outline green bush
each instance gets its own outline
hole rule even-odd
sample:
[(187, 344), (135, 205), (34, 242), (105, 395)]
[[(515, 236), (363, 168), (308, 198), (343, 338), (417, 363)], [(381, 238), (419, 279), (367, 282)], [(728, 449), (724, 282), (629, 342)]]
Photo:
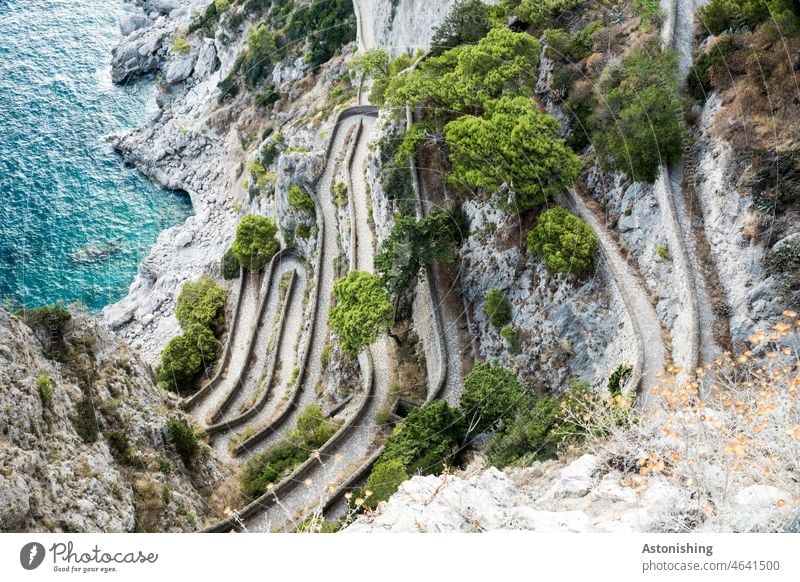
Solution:
[(667, 246), (662, 243), (657, 243), (655, 246), (655, 250), (657, 255), (661, 261), (668, 261), (670, 258), (670, 254)]
[(327, 420), (318, 405), (309, 405), (299, 413), (297, 423), (297, 428), (285, 439), (264, 452), (250, 459), (244, 466), (241, 479), (242, 491), (251, 498), (256, 498), (267, 491), (269, 485), (278, 483), (308, 458), (310, 453), (319, 448), (332, 437), (337, 428), (335, 424)]
[(113, 457), (120, 463), (124, 465), (128, 465), (132, 464), (134, 459), (133, 450), (126, 434), (120, 430), (113, 430), (106, 433), (106, 440)]
[(543, 213), (539, 218), (536, 227), (529, 232), (527, 237), (528, 247), (531, 252), (543, 258), (546, 267), (550, 273), (582, 273), (587, 271), (592, 267), (595, 254), (599, 245), (597, 238), (591, 227), (579, 218), (561, 207), (555, 207)]
[(342, 181), (336, 181), (333, 188), (334, 199), (337, 206), (341, 207), (345, 206), (348, 202), (348, 187), (346, 183)]
[(236, 238), (231, 246), (231, 250), (236, 258), (243, 267), (252, 271), (257, 271), (263, 269), (278, 250), (280, 245), (276, 237), (277, 229), (273, 221), (263, 216), (249, 214), (242, 218), (237, 228)]
[(219, 347), (219, 343), (211, 330), (201, 325), (193, 324), (183, 334), (170, 340), (162, 352), (162, 362), (158, 372), (159, 385), (167, 389), (180, 393), (185, 393), (191, 391), (199, 374), (213, 362)]
[(596, 116), (595, 131), (592, 141), (602, 161), (615, 170), (625, 172), (635, 180), (652, 182), (656, 179), (661, 164), (670, 164), (681, 160), (683, 141), (683, 114), (678, 82), (678, 61), (675, 52), (661, 52), (656, 45), (652, 44), (634, 52), (623, 60), (621, 66), (614, 66), (606, 71), (601, 85), (604, 101)]
[(304, 223), (299, 223), (295, 228), (294, 233), (296, 237), (303, 239), (307, 239), (311, 234), (311, 228), (308, 224)]
[(273, 61), (276, 56), (277, 47), (274, 35), (266, 23), (262, 23), (253, 27), (248, 31), (247, 40), (247, 51), (241, 67), (245, 81), (248, 87), (255, 87), (272, 71)]
[(173, 52), (178, 54), (185, 55), (190, 51), (190, 45), (188, 40), (186, 36), (180, 35), (176, 35), (173, 39), (173, 43), (171, 48)]
[(297, 211), (312, 213), (315, 211), (314, 201), (310, 194), (298, 185), (292, 185), (289, 190), (288, 195), (288, 200), (290, 208)]
[(792, 26), (797, 23), (798, 7), (792, 0), (712, 0), (707, 4), (700, 7), (698, 13), (698, 19), (701, 31), (715, 35), (731, 30), (735, 31), (744, 28), (752, 30), (759, 24), (768, 20), (773, 20), (781, 26)]
[(690, 92), (697, 100), (704, 102), (707, 96), (714, 88), (710, 78), (716, 73), (726, 70), (727, 66), (726, 61), (736, 49), (736, 43), (733, 37), (726, 36), (722, 38), (696, 59), (692, 68), (687, 77), (687, 84)]
[(379, 502), (388, 500), (391, 495), (396, 491), (400, 484), (409, 479), (409, 475), (400, 459), (390, 459), (388, 460), (379, 462), (372, 470), (367, 480), (366, 487), (373, 494), (366, 500), (372, 508), (376, 507)]
[(491, 289), (486, 294), (484, 306), (484, 312), (494, 327), (498, 329), (502, 328), (511, 322), (512, 314), (512, 307), (510, 302), (504, 293), (498, 289)]
[(168, 420), (167, 427), (167, 440), (174, 448), (185, 464), (188, 464), (200, 450), (200, 445), (196, 434), (193, 428), (188, 424), (182, 420), (176, 419)]
[(503, 13), (512, 15), (521, 21), (529, 24), (536, 29), (550, 28), (566, 19), (573, 18), (577, 12), (588, 4), (585, 0), (501, 0), (499, 4), (500, 8)]
[(500, 334), (507, 343), (509, 352), (513, 354), (519, 353), (520, 349), (519, 340), (518, 335), (515, 329), (510, 325), (506, 325), (500, 330)]
[(209, 277), (205, 276), (194, 282), (185, 283), (177, 300), (175, 314), (181, 326), (186, 329), (196, 324), (218, 332), (224, 324), (224, 309), (227, 297), (227, 291), (216, 283)]
[(387, 330), (393, 321), (393, 307), (389, 294), (381, 285), (380, 280), (377, 276), (361, 271), (354, 271), (335, 283), (333, 292), (335, 304), (330, 311), (330, 325), (337, 335), (344, 353), (355, 355), (365, 346), (374, 343), (380, 334)]
[(504, 367), (488, 363), (478, 363), (464, 379), (464, 391), (460, 400), (460, 406), (472, 433), (479, 433), (484, 432), (513, 417), (521, 401), (526, 397), (526, 393), (515, 374)]
[(408, 474), (434, 474), (440, 472), (449, 455), (456, 449), (465, 432), (464, 418), (460, 410), (449, 406), (447, 402), (442, 400), (436, 400), (421, 407), (414, 408), (403, 422), (396, 427), (391, 435), (386, 439), (384, 452), (379, 462), (395, 459), (399, 459)]
[(254, 97), (254, 103), (256, 107), (268, 107), (274, 104), (280, 99), (280, 95), (277, 91), (274, 85), (270, 84), (263, 90), (257, 93)]
[(619, 394), (625, 382), (632, 372), (632, 366), (629, 364), (622, 364), (616, 368), (609, 378), (607, 386), (610, 394)]
[(560, 138), (560, 126), (554, 118), (540, 111), (529, 97), (503, 97), (494, 102), (488, 103), (485, 115), (481, 117), (465, 115), (445, 125), (445, 134), (450, 150), (451, 171), (447, 180), (455, 189), (475, 191), (491, 196), (503, 187), (511, 192), (495, 199), (498, 207), (510, 210), (521, 211), (537, 207), (552, 197), (561, 194), (576, 182), (582, 163)]
[(86, 444), (96, 442), (98, 434), (98, 425), (93, 400), (89, 396), (85, 396), (75, 404), (75, 414), (69, 417), (75, 431)]
[(238, 82), (235, 77), (229, 76), (219, 82), (218, 87), (220, 91), (220, 94), (217, 102), (222, 103), (228, 99), (231, 99), (237, 96), (240, 90)]
[(240, 275), (240, 265), (233, 251), (229, 248), (222, 257), (221, 262), (221, 274), (224, 279), (229, 280), (238, 278)]
[(41, 402), (44, 407), (49, 407), (52, 402), (52, 398), (54, 394), (55, 386), (54, 380), (45, 375), (40, 375), (37, 379), (37, 387)]

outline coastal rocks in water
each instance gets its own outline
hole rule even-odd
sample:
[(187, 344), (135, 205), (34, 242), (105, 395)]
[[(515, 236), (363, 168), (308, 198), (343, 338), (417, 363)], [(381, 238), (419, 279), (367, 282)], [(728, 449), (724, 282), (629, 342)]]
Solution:
[(70, 256), (70, 262), (76, 265), (85, 265), (100, 262), (117, 254), (122, 250), (117, 240), (114, 240), (98, 245), (90, 243), (75, 251)]
[(112, 52), (112, 80), (116, 83), (121, 83), (133, 77), (150, 73), (160, 68), (166, 56), (165, 41), (168, 37), (169, 31), (165, 28), (157, 24), (151, 27), (137, 30), (122, 39), (120, 43)]
[(120, 31), (123, 36), (127, 36), (136, 31), (153, 25), (153, 21), (149, 18), (140, 14), (126, 14), (121, 16), (119, 20)]

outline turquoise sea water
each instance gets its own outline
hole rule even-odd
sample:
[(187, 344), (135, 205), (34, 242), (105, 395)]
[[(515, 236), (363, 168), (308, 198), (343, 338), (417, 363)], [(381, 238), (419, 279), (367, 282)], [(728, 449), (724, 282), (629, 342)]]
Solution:
[(119, 39), (117, 16), (130, 8), (120, 0), (0, 0), (0, 302), (12, 307), (79, 301), (96, 310), (123, 297), (135, 274), (138, 262), (147, 254), (160, 231), (184, 220), (192, 210), (188, 197), (160, 189), (124, 165), (104, 139), (109, 133), (142, 125), (153, 102), (153, 83), (141, 82), (125, 87), (114, 86), (110, 79), (110, 52)]

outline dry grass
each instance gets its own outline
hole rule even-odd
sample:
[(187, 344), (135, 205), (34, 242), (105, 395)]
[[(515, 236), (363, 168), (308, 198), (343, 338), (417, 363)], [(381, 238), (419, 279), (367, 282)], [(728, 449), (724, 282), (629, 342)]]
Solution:
[[(698, 529), (712, 531), (782, 530), (797, 513), (800, 502), (800, 357), (798, 353), (800, 324), (795, 312), (785, 312), (785, 319), (768, 330), (757, 331), (750, 337), (751, 349), (737, 356), (725, 355), (710, 366), (697, 370), (690, 381), (680, 385), (674, 382), (679, 370), (671, 369), (646, 406), (640, 410), (625, 407), (622, 399), (612, 399), (576, 420), (592, 431), (602, 426), (606, 435), (590, 440), (590, 448), (612, 467), (625, 470), (635, 487), (646, 488), (653, 478), (665, 479), (684, 493), (683, 502), (665, 510), (665, 530), (676, 531)], [(742, 496), (754, 486), (772, 486), (784, 494), (756, 506), (743, 504)], [(623, 409), (628, 421), (616, 424), (607, 422), (611, 412), (617, 415)]]

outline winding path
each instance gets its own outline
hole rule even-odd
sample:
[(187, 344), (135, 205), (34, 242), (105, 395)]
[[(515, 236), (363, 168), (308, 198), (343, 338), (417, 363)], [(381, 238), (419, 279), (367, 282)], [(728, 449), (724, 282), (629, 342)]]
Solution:
[[(654, 188), (661, 212), (675, 273), (675, 289), (681, 308), (673, 326), (673, 357), (676, 364), (684, 370), (679, 379), (685, 379), (687, 374), (699, 366), (710, 362), (722, 352), (713, 335), (715, 317), (706, 287), (704, 272), (698, 259), (694, 241), (691, 220), (682, 186), (683, 176), (683, 166), (681, 162), (671, 166), (661, 165), (660, 173)], [(670, 0), (666, 10), (666, 18), (661, 32), (663, 46), (677, 52), (679, 62), (679, 76), (683, 83), (692, 65), (692, 55), (694, 32), (694, 0)]]

